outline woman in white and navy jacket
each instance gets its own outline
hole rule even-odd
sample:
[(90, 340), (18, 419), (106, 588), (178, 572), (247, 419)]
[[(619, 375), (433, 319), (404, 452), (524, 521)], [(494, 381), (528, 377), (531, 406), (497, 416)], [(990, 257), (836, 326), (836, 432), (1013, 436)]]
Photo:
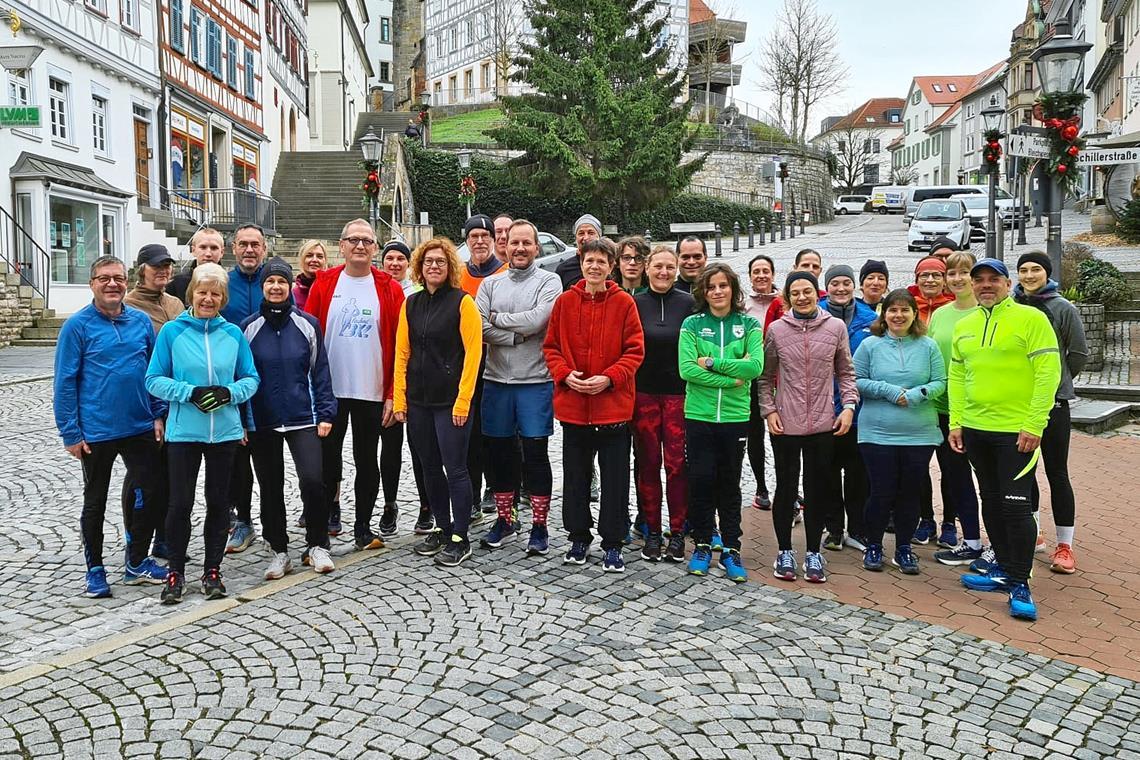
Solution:
[(337, 409), (324, 343), (317, 319), (295, 308), (292, 295), (293, 273), (289, 264), (276, 256), (264, 265), (261, 275), (263, 299), (258, 313), (241, 323), (262, 382), (246, 409), (246, 423), (254, 468), (260, 485), (262, 531), (274, 554), (265, 574), (266, 579), (280, 578), (293, 568), (288, 553), (284, 492), (283, 442), (288, 444), (298, 475), (305, 518), (307, 550), (302, 560), (320, 574), (334, 570), (327, 533), (328, 507), (323, 488), (321, 439), (329, 434)]

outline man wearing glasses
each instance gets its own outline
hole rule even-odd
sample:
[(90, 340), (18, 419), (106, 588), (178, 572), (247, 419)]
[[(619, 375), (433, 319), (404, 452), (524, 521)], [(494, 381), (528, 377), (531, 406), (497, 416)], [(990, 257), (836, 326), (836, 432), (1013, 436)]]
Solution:
[[(245, 224), (236, 229), (231, 244), (232, 252), (237, 262), (229, 275), (229, 301), (221, 311), (221, 316), (237, 326), (259, 311), (262, 299), (261, 271), (266, 255), (266, 245), (262, 229), (257, 224)], [(235, 457), (230, 484), (230, 497), (232, 509), (235, 516), (233, 526), (226, 547), (226, 553), (235, 553), (243, 551), (250, 546), (254, 538), (251, 515), (253, 474), (248, 447), (242, 446)]]
[(148, 395), (143, 382), (156, 338), (151, 322), (144, 312), (122, 305), (128, 282), (124, 264), (114, 256), (101, 256), (91, 266), (92, 303), (67, 319), (61, 330), (56, 353), (53, 397), (55, 420), (67, 452), (81, 462), (84, 482), (80, 523), (86, 567), (86, 595), (95, 599), (112, 596), (103, 563), (103, 524), (113, 464), (120, 455), (127, 468), (127, 479), (138, 484), (144, 496), (126, 518), (128, 552), (123, 583), (163, 583), (167, 571), (149, 557), (153, 526), (155, 475), (159, 468), (158, 445), (163, 439), (166, 404)]
[(374, 231), (367, 220), (355, 219), (344, 226), (338, 246), (345, 265), (319, 272), (310, 292), (304, 309), (317, 318), (322, 328), (338, 410), (331, 433), (323, 440), (323, 474), (326, 496), (331, 506), (342, 476), (342, 454), (344, 439), (350, 422), (353, 430), (353, 459), (356, 467), (354, 539), (357, 550), (380, 549), (385, 543), (370, 527), (381, 480), (377, 454), (382, 429), (393, 426), (393, 380), (396, 330), (405, 292), (397, 281), (371, 264), (378, 248)]

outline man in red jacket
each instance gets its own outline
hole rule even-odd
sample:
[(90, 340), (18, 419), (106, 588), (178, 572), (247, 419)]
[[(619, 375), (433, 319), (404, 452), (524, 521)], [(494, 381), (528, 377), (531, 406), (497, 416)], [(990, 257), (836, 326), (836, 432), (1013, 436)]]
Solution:
[(596, 454), (599, 462), (601, 490), (598, 526), (604, 552), (603, 567), (606, 572), (624, 572), (621, 548), (627, 531), (628, 509), (630, 430), (635, 398), (635, 375), (644, 358), (644, 336), (634, 299), (607, 277), (616, 263), (616, 249), (605, 240), (590, 240), (582, 246), (582, 271), (584, 278), (556, 299), (542, 349), (554, 383), (554, 415), (563, 425), (563, 518), (572, 544), (564, 558), (567, 563), (584, 564), (592, 541), (589, 499), (590, 475)]
[[(381, 532), (395, 533), (396, 512), (395, 499), (401, 461), (402, 433), (397, 441), (389, 431), (403, 431), (394, 425), (393, 402), (393, 379), (396, 331), (404, 295), (401, 285), (388, 274), (370, 265), (377, 251), (377, 239), (369, 222), (358, 218), (345, 225), (338, 246), (346, 264), (318, 273), (306, 303), (306, 311), (318, 318), (322, 329), (338, 408), (331, 433), (323, 440), (323, 479), (327, 499), (331, 509), (342, 474), (342, 447), (350, 420), (353, 430), (353, 457), (356, 468), (354, 538), (358, 550), (383, 548), (384, 542), (370, 528), (383, 470), (386, 492), (392, 494), (381, 521)], [(386, 438), (379, 468), (377, 464), (377, 447), (382, 435)], [(329, 517), (339, 522), (339, 514)]]

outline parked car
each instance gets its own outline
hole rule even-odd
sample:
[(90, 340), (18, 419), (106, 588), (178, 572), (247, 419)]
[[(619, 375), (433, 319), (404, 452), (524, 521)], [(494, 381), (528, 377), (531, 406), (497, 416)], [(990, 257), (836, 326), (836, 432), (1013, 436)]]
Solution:
[(924, 200), (919, 206), (910, 225), (908, 232), (908, 250), (924, 250), (938, 237), (945, 236), (957, 242), (960, 249), (969, 249), (971, 234), (970, 218), (964, 203), (957, 199)]
[(865, 195), (841, 195), (836, 198), (833, 203), (834, 212), (838, 215), (854, 214), (858, 214), (863, 212), (865, 204), (869, 201), (869, 197)]
[(960, 200), (965, 207), (971, 224), (971, 239), (985, 240), (988, 219), (989, 195), (967, 194), (951, 196), (951, 200)]
[(905, 199), (907, 186), (880, 186), (872, 188), (871, 199), (871, 210), (883, 215), (894, 213), (901, 213), (905, 211)]
[(911, 186), (907, 188), (905, 200), (904, 224), (909, 224), (923, 201), (934, 199), (948, 199), (955, 195), (972, 194), (981, 194), (989, 192), (987, 187), (972, 185), (932, 185), (930, 186)]
[[(545, 232), (539, 232), (538, 236), (539, 248), (538, 256), (536, 260), (541, 268), (552, 271), (566, 258), (577, 255), (576, 247), (568, 245), (553, 234)], [(466, 262), (470, 257), (470, 252), (465, 242), (457, 249), (460, 260)]]

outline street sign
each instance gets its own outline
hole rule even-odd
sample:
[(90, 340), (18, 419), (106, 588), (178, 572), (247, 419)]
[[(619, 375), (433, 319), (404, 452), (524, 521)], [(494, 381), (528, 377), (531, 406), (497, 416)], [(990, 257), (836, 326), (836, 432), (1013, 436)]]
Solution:
[(1050, 154), (1049, 141), (1046, 137), (1037, 135), (1009, 134), (1007, 138), (1007, 151), (1009, 155), (1031, 158), (1048, 158)]
[(41, 110), (39, 106), (0, 106), (0, 127), (41, 127)]
[(34, 45), (24, 45), (20, 46), (8, 46), (0, 47), (0, 66), (8, 70), (22, 70), (30, 68), (43, 50), (42, 46)]
[(1090, 148), (1081, 152), (1077, 158), (1077, 165), (1081, 166), (1102, 165), (1116, 165), (1136, 163), (1140, 163), (1140, 148), (1118, 148), (1114, 149)]

